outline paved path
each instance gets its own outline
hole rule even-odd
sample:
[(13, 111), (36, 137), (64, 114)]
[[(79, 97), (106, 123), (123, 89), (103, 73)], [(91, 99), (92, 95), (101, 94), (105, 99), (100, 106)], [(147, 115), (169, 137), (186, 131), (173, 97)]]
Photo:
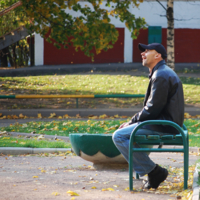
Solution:
[[(29, 155), (15, 156), (11, 157), (7, 156), (0, 156), (0, 177), (1, 199), (16, 200), (23, 200), (27, 199), (36, 200), (53, 200), (55, 199), (60, 200), (64, 199), (70, 200), (72, 197), (65, 193), (70, 190), (79, 194), (81, 196), (75, 196), (75, 199), (84, 200), (97, 200), (95, 199), (103, 200), (107, 199), (112, 200), (120, 199), (127, 200), (143, 200), (141, 199), (150, 200), (173, 200), (177, 199), (169, 194), (160, 194), (158, 189), (156, 195), (154, 190), (151, 193), (143, 191), (132, 193), (124, 190), (128, 187), (128, 170), (126, 166), (121, 169), (107, 169), (97, 170), (91, 166), (93, 164), (78, 157), (74, 156), (62, 154), (58, 156), (47, 157), (40, 155), (33, 156)], [(175, 153), (152, 153), (151, 158), (157, 163), (173, 167), (183, 167), (183, 160), (181, 154)], [(134, 180), (134, 188), (138, 191), (142, 185), (142, 180)], [(197, 156), (190, 156), (190, 164), (194, 164), (197, 159)], [(101, 191), (107, 188), (112, 188), (116, 191)], [(167, 181), (171, 181), (170, 176)], [(60, 194), (57, 196), (54, 194)]]

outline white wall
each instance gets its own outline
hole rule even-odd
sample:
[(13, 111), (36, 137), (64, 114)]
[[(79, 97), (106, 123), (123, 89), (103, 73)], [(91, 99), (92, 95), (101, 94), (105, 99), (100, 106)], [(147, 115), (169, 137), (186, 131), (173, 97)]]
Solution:
[[(200, 1), (174, 1), (174, 12), (175, 24), (175, 28), (183, 28), (200, 29)], [(134, 8), (132, 7), (128, 10), (131, 12), (137, 17), (141, 17), (145, 18), (148, 25), (151, 26), (162, 26), (163, 28), (167, 28), (167, 20), (165, 16), (166, 12), (164, 8), (156, 1), (147, 1), (140, 4), (139, 8)], [(111, 21), (117, 28), (125, 28), (124, 37), (125, 35), (124, 42), (124, 62), (132, 62), (133, 48), (133, 44), (131, 36), (130, 38), (130, 33), (123, 23), (119, 20), (111, 16)], [(35, 65), (43, 65), (44, 61), (43, 59), (44, 45), (43, 39), (37, 34), (35, 36)], [(65, 10), (74, 16), (78, 16), (81, 14), (75, 12), (72, 10)], [(163, 6), (167, 7), (167, 1), (161, 1)], [(86, 2), (78, 2), (85, 7)], [(105, 8), (105, 2), (102, 3), (102, 8)], [(87, 5), (91, 7), (88, 3)], [(111, 6), (110, 9), (111, 11)]]
[(35, 63), (36, 67), (38, 65), (44, 65), (44, 41), (42, 37), (38, 34), (35, 34), (35, 55), (34, 53), (35, 57)]

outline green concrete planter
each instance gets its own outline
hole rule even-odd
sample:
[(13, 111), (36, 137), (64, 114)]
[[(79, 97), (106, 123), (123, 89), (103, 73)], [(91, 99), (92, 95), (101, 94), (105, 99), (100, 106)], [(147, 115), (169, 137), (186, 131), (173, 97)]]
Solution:
[(73, 149), (76, 154), (77, 155), (86, 160), (95, 163), (93, 164), (105, 163), (109, 164), (110, 163), (124, 164), (127, 163), (127, 162), (122, 155), (118, 150), (114, 144), (112, 140), (112, 134), (94, 134), (80, 133), (78, 134), (69, 134), (70, 141)]

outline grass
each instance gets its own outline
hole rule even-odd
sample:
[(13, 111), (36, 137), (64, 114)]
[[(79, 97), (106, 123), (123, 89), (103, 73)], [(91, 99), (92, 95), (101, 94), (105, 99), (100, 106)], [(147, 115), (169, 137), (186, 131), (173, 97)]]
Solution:
[[(22, 124), (16, 123), (11, 125), (7, 127), (1, 127), (0, 131), (17, 132), (30, 133), (33, 131), (40, 134), (53, 135), (57, 134), (59, 136), (69, 136), (70, 133), (112, 133), (118, 128), (120, 124), (127, 121), (129, 119), (123, 120), (118, 120), (114, 119), (116, 120), (102, 120), (98, 121), (98, 120), (76, 121), (62, 121), (40, 122), (29, 122)], [(200, 147), (200, 120), (189, 119), (185, 119), (184, 123), (188, 129), (189, 135), (189, 146), (192, 147)]]
[[(121, 75), (48, 75), (44, 76), (15, 77), (0, 77), (0, 87), (1, 95), (8, 94), (61, 94), (77, 95), (96, 94), (145, 94), (149, 81), (148, 77), (141, 76)], [(94, 107), (100, 104), (104, 105), (110, 104), (116, 107), (132, 107), (143, 102), (143, 98), (134, 99), (132, 98), (114, 98), (116, 99), (108, 98), (104, 98), (100, 99), (79, 99), (79, 107)], [(197, 96), (200, 92), (200, 78), (186, 77), (180, 77), (183, 84), (185, 99), (185, 103), (191, 104), (200, 103), (200, 98)], [(34, 101), (38, 103), (29, 104), (29, 107), (36, 107), (40, 108), (49, 105), (57, 103), (58, 105), (63, 103), (62, 107), (69, 108), (74, 108), (76, 104), (74, 99), (54, 99), (48, 99), (48, 102), (41, 101), (41, 99), (35, 99)], [(22, 102), (17, 99), (18, 103), (9, 104), (10, 108), (22, 108), (27, 107), (26, 101)], [(9, 99), (9, 101), (14, 101), (13, 99)]]
[(42, 140), (38, 141), (36, 137), (36, 139), (24, 139), (12, 137), (1, 137), (0, 140), (0, 147), (23, 147), (40, 148), (71, 148), (71, 144), (63, 141), (52, 141)]
[[(8, 94), (61, 94), (75, 95), (100, 94), (145, 94), (148, 83), (148, 77), (138, 77), (127, 75), (52, 75), (50, 76), (40, 76), (18, 77), (0, 77), (1, 91), (1, 95)], [(125, 99), (119, 98), (117, 99), (105, 98), (103, 99), (80, 99), (79, 102), (80, 107), (93, 107), (97, 104), (101, 104), (103, 105), (107, 103), (113, 104), (117, 107), (120, 107), (122, 105), (127, 106), (128, 104), (134, 106), (135, 104), (142, 103), (143, 98), (139, 98), (135, 99), (131, 98)], [(76, 99), (56, 99), (59, 103), (63, 103), (65, 108), (74, 108), (75, 103)], [(19, 100), (17, 104), (10, 105), (10, 108), (22, 108), (25, 106), (25, 102), (21, 103)], [(40, 101), (40, 102), (34, 105), (29, 105), (32, 107), (44, 107), (49, 103)], [(51, 99), (49, 99), (50, 104), (56, 103)], [(12, 98), (10, 101), (14, 101)]]
[(139, 94), (139, 93), (143, 94), (146, 90), (146, 85), (148, 85), (148, 79), (145, 77), (138, 77), (126, 75), (62, 75), (64, 76), (58, 75), (59, 76), (55, 75), (51, 76), (40, 76), (18, 77), (1, 77), (0, 80), (3, 84), (2, 91), (6, 91), (10, 89), (9, 93), (14, 93), (18, 91), (28, 94), (26, 93), (48, 94), (113, 94), (121, 93), (119, 94), (134, 93)]
[[(148, 77), (141, 76), (121, 75), (93, 75), (50, 75), (40, 76), (18, 77), (0, 77), (0, 87), (1, 95), (8, 94), (43, 94), (41, 95), (50, 94), (61, 94), (76, 95), (97, 94), (145, 94), (149, 81)], [(14, 109), (19, 108), (43, 108), (54, 105), (56, 102), (57, 106), (61, 103), (63, 108), (74, 108), (76, 104), (76, 99), (35, 99), (32, 103), (26, 104), (26, 102), (30, 100), (9, 99), (10, 105), (5, 105), (7, 109), (12, 108)], [(93, 108), (101, 104), (102, 105), (129, 108), (134, 106), (143, 102), (143, 98), (136, 98), (138, 99), (130, 98), (104, 98), (100, 99), (79, 99), (79, 107), (89, 108)], [(183, 84), (185, 98), (185, 102), (189, 104), (193, 104), (200, 103), (200, 98), (197, 96), (200, 92), (200, 78), (180, 77)], [(4, 105), (0, 105), (1, 109)], [(14, 102), (17, 100), (17, 103)]]
[(74, 121), (71, 120), (67, 121), (61, 121), (41, 122), (43, 121), (37, 122), (29, 122), (22, 124), (16, 123), (11, 125), (7, 127), (1, 127), (0, 129), (1, 131), (16, 132), (30, 133), (34, 131), (38, 134), (42, 134), (53, 135), (57, 134), (59, 136), (69, 136), (70, 133), (113, 133), (119, 126), (119, 125), (128, 120), (103, 120), (99, 121), (95, 120), (79, 121)]

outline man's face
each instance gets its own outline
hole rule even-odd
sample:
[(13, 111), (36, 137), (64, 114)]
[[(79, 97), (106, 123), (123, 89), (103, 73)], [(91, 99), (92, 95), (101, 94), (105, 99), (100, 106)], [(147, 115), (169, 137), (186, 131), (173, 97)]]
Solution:
[(147, 49), (145, 51), (141, 53), (142, 58), (142, 62), (143, 66), (149, 67), (150, 68), (153, 64), (154, 66), (155, 61), (155, 57), (157, 53), (155, 50), (151, 50)]

